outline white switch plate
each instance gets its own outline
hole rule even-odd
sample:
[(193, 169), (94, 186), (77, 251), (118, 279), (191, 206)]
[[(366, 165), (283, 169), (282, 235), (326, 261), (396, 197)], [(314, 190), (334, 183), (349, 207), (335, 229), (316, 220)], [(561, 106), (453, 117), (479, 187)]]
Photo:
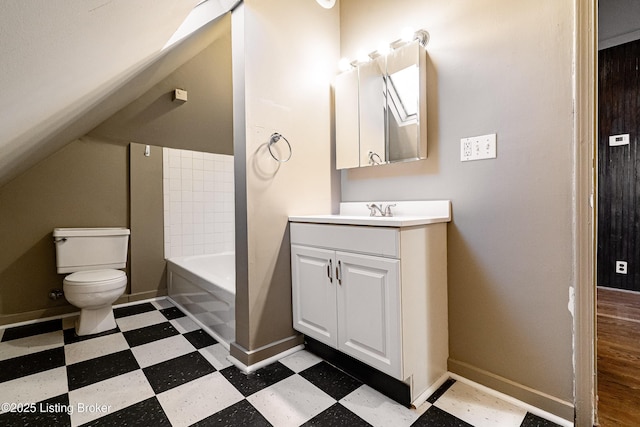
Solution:
[(188, 93), (186, 90), (180, 89), (175, 89), (174, 91), (173, 100), (176, 101), (187, 102), (188, 98)]
[(467, 161), (487, 159), (496, 158), (496, 146), (497, 134), (490, 134), (486, 135), (465, 138), (461, 139), (461, 161)]
[(629, 145), (629, 134), (621, 134), (619, 135), (613, 135), (609, 137), (609, 146), (616, 146)]
[(616, 261), (616, 273), (623, 274), (627, 274), (627, 262), (625, 261)]

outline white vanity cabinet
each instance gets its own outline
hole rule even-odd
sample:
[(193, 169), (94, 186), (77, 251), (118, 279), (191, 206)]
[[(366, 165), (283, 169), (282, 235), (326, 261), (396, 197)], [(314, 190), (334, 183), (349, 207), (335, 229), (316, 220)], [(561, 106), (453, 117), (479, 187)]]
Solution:
[(294, 315), (294, 327), (301, 332), (356, 358), (396, 378), (400, 376), (400, 355), (401, 337), (398, 333), (400, 320), (399, 305), (399, 260), (293, 245), (292, 256)]
[(416, 401), (446, 372), (448, 352), (446, 259), (446, 222), (406, 227), (397, 227), (291, 222), (292, 287), (294, 328), (307, 335), (409, 385), (412, 403)]

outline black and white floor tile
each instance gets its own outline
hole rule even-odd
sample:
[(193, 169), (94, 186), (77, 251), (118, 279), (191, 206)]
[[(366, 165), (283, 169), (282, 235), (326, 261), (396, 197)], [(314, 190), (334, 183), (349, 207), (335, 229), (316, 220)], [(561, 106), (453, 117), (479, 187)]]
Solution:
[(417, 410), (410, 410), (398, 404), (307, 351), (302, 350), (248, 375), (241, 372), (227, 360), (228, 351), (166, 299), (114, 309), (118, 328), (92, 337), (76, 337), (73, 328), (74, 317), (0, 329), (0, 425), (113, 426), (370, 426), (505, 426), (544, 427), (557, 425), (463, 383), (449, 380)]

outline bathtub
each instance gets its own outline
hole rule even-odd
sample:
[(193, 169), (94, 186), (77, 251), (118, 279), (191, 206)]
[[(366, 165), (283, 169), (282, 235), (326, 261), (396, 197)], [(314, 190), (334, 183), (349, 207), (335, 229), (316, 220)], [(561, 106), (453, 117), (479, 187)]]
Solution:
[(218, 254), (178, 257), (173, 257), (167, 260), (167, 284), (169, 298), (229, 350), (229, 343), (235, 340), (235, 252), (226, 252)]

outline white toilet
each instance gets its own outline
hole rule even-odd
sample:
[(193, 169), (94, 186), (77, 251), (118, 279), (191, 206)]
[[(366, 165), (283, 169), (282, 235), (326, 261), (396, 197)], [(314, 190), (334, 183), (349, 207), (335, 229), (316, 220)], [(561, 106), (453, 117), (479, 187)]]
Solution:
[(95, 334), (116, 328), (112, 305), (125, 291), (127, 282), (126, 272), (118, 270), (126, 267), (128, 244), (130, 230), (125, 228), (55, 228), (53, 234), (56, 250), (57, 273), (73, 273), (65, 277), (63, 284), (64, 295), (68, 302), (82, 310), (76, 325), (76, 335), (86, 335)]

